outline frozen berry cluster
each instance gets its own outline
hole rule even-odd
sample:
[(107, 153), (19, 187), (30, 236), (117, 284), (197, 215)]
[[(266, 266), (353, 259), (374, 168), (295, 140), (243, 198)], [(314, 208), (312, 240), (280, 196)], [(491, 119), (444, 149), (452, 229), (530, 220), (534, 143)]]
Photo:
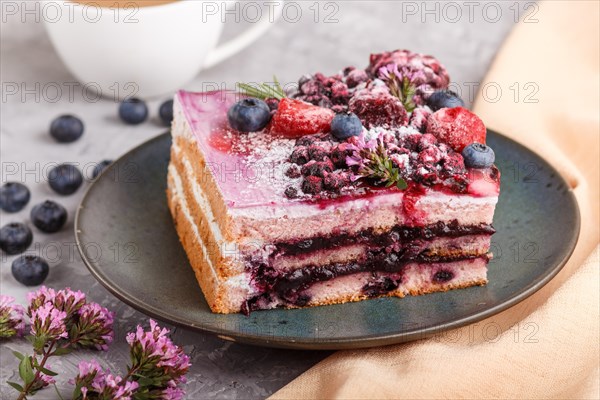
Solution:
[(338, 74), (331, 76), (326, 76), (321, 73), (317, 73), (311, 76), (303, 76), (298, 83), (298, 93), (293, 97), (321, 107), (329, 108), (339, 112), (344, 111), (350, 98), (350, 93), (349, 88), (342, 74)]
[(404, 126), (408, 123), (408, 114), (403, 105), (397, 98), (391, 95), (388, 88), (383, 85), (375, 85), (371, 84), (363, 89), (356, 91), (354, 95), (351, 99), (348, 106), (350, 111), (357, 115), (367, 129), (379, 126), (389, 128), (394, 128)]
[(435, 57), (405, 50), (395, 50), (371, 55), (369, 65), (365, 71), (371, 76), (376, 76), (381, 68), (391, 64), (395, 64), (405, 66), (414, 71), (419, 71), (418, 78), (414, 83), (416, 90), (414, 101), (418, 105), (424, 104), (428, 97), (433, 91), (447, 88), (449, 84), (450, 80), (448, 72)]
[[(293, 94), (294, 98), (322, 107), (329, 108), (337, 112), (342, 112), (348, 109), (358, 115), (366, 126), (380, 126), (379, 122), (384, 118), (389, 126), (393, 127), (406, 125), (408, 112), (403, 105), (390, 91), (387, 85), (381, 81), (380, 69), (391, 64), (397, 64), (408, 70), (415, 72), (415, 80), (410, 82), (415, 88), (414, 101), (417, 106), (424, 105), (428, 96), (436, 90), (447, 88), (449, 83), (448, 73), (438, 60), (431, 56), (411, 52), (407, 50), (398, 50), (371, 55), (369, 66), (365, 69), (360, 69), (353, 67), (347, 67), (341, 73), (330, 76), (319, 73), (303, 76), (298, 83), (298, 90)], [(377, 113), (380, 108), (384, 108), (381, 112)]]
[[(286, 173), (289, 178), (302, 178), (301, 189), (302, 193), (309, 195), (316, 195), (324, 192), (328, 194), (338, 194), (351, 189), (354, 185), (351, 172), (346, 163), (346, 157), (350, 155), (351, 151), (347, 142), (339, 142), (331, 134), (306, 136), (297, 140), (293, 151), (289, 158), (291, 165)], [(296, 188), (289, 186), (285, 193), (288, 198), (297, 198), (300, 194)]]
[[(349, 192), (358, 187), (378, 183), (356, 178), (356, 165), (350, 166), (347, 161), (356, 155), (356, 151), (366, 139), (361, 137), (351, 137), (347, 141), (339, 142), (329, 134), (306, 136), (298, 139), (289, 159), (291, 165), (286, 173), (289, 178), (302, 178), (300, 189), (290, 186), (285, 193), (288, 198), (295, 198), (304, 195), (330, 197)], [(429, 186), (444, 187), (455, 192), (462, 193), (466, 191), (469, 181), (463, 157), (446, 144), (440, 142), (432, 133), (421, 134), (409, 128), (396, 131), (387, 131), (379, 128), (368, 133), (377, 137), (379, 142), (386, 148), (386, 152), (393, 165), (406, 181)]]
[[(413, 134), (402, 135), (395, 144), (391, 145), (391, 160), (405, 175), (408, 180), (428, 186), (442, 186), (456, 192), (465, 192), (468, 184), (468, 177), (463, 158), (460, 154), (451, 149), (447, 144), (438, 142), (437, 138), (433, 135), (428, 133), (424, 134), (412, 133)], [(398, 157), (393, 154), (406, 154), (401, 163), (397, 163)]]
[[(368, 140), (377, 142), (377, 147), (381, 146), (385, 147), (385, 153), (404, 180), (428, 186), (440, 186), (459, 193), (463, 192), (467, 189), (468, 177), (463, 157), (446, 144), (441, 142), (432, 134), (423, 134), (407, 129), (394, 132), (390, 131), (377, 131), (372, 134), (377, 137)], [(355, 157), (361, 153), (357, 149), (368, 147), (369, 143), (360, 138), (351, 138), (349, 142), (354, 151), (350, 158), (355, 160), (355, 164), (359, 168), (365, 162)]]

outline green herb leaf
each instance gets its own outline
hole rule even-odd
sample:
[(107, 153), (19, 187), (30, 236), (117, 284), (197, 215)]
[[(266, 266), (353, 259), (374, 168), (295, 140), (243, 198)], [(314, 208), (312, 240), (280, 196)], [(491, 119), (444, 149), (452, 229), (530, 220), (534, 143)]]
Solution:
[(270, 98), (275, 98), (280, 100), (286, 97), (286, 95), (284, 91), (276, 77), (273, 77), (274, 81), (273, 86), (266, 83), (261, 83), (255, 86), (249, 84), (243, 83), (237, 83), (238, 88), (241, 93), (248, 96), (258, 98), (264, 100)]
[(27, 356), (22, 359), (19, 364), (19, 374), (26, 386), (30, 384), (34, 380), (35, 376), (32, 369), (31, 360), (29, 356)]
[(64, 347), (60, 347), (58, 348), (52, 352), (52, 355), (55, 356), (60, 356), (68, 354), (72, 352), (73, 350), (70, 348)]
[(37, 367), (36, 365), (36, 369), (45, 374), (49, 376), (55, 376), (59, 374), (57, 373), (52, 371), (44, 367), (42, 367), (38, 365)]
[(25, 357), (25, 355), (19, 352), (15, 351), (12, 352), (14, 356), (20, 360), (23, 360)]
[(23, 387), (19, 384), (14, 382), (8, 381), (7, 380), (7, 384), (14, 388), (16, 390), (20, 392), (23, 392)]
[(45, 347), (47, 339), (44, 335), (40, 336), (34, 336), (32, 340), (32, 342), (35, 353), (40, 354), (44, 351), (44, 347)]
[(81, 383), (77, 383), (72, 395), (72, 399), (79, 399), (82, 395), (81, 386), (82, 388), (82, 383), (80, 382)]
[(154, 385), (154, 380), (145, 376), (139, 374), (135, 374), (133, 375), (137, 378), (136, 381), (141, 387)]

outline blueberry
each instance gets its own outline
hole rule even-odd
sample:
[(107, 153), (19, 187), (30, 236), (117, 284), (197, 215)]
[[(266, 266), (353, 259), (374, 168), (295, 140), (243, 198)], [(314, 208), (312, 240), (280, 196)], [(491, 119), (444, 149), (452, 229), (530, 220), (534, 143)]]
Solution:
[(67, 212), (65, 208), (58, 204), (50, 200), (48, 200), (33, 207), (30, 216), (32, 223), (40, 230), (47, 233), (53, 233), (59, 231), (65, 223), (67, 219)]
[(485, 168), (489, 167), (493, 165), (495, 160), (495, 155), (493, 150), (489, 147), (483, 144), (477, 143), (472, 143), (463, 149), (462, 154), (464, 161), (466, 167), (471, 168)]
[(17, 182), (8, 182), (0, 187), (0, 207), (2, 210), (10, 213), (17, 212), (24, 208), (30, 199), (30, 190), (24, 185)]
[(166, 101), (162, 103), (159, 109), (159, 115), (161, 119), (165, 125), (170, 125), (173, 119), (173, 100), (171, 99)]
[(119, 107), (119, 116), (125, 123), (134, 125), (139, 124), (143, 122), (147, 119), (148, 115), (148, 108), (145, 102), (137, 98), (129, 98), (122, 101)]
[(337, 114), (334, 118), (331, 123), (331, 134), (339, 140), (343, 140), (353, 136), (359, 136), (363, 130), (363, 127), (361, 121), (357, 115), (350, 112)]
[(32, 244), (33, 237), (31, 229), (26, 225), (22, 223), (10, 223), (0, 228), (0, 248), (6, 253), (10, 255), (19, 254), (26, 250)]
[(27, 255), (22, 255), (14, 260), (11, 267), (12, 273), (16, 280), (22, 284), (28, 286), (37, 286), (43, 283), (49, 272), (49, 267), (46, 261), (39, 256)]
[(113, 163), (113, 161), (111, 160), (103, 160), (94, 166), (94, 168), (92, 172), (92, 178), (93, 180), (97, 178), (109, 165)]
[(448, 90), (441, 90), (433, 93), (427, 100), (427, 104), (432, 111), (436, 111), (442, 108), (464, 107), (466, 105), (463, 101), (455, 92)]
[(60, 164), (49, 171), (48, 180), (51, 188), (57, 193), (63, 195), (69, 195), (78, 190), (83, 181), (83, 176), (77, 167), (71, 164)]
[(263, 101), (256, 98), (246, 98), (237, 102), (229, 109), (227, 114), (230, 126), (234, 129), (241, 132), (254, 132), (259, 131), (267, 125), (271, 118), (270, 107)]
[(53, 120), (50, 127), (50, 135), (59, 142), (66, 143), (74, 142), (81, 137), (84, 131), (84, 123), (78, 118), (71, 115), (62, 115)]

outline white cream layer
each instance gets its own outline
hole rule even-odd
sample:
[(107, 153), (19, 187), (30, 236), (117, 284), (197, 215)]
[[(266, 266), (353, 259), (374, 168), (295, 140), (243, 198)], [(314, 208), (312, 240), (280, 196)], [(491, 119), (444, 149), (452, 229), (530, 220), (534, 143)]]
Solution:
[[(169, 172), (175, 184), (175, 193), (180, 207), (187, 220), (191, 225), (196, 239), (202, 249), (204, 260), (210, 268), (211, 273), (218, 282), (220, 279), (217, 274), (213, 264), (208, 256), (208, 251), (200, 234), (197, 225), (192, 216), (184, 195), (182, 181), (180, 176), (173, 164), (169, 164)], [(250, 284), (251, 278), (249, 273), (243, 273), (233, 276), (221, 282), (221, 284), (226, 287), (228, 292), (230, 292), (234, 289), (244, 292), (245, 295), (251, 295), (255, 291)]]

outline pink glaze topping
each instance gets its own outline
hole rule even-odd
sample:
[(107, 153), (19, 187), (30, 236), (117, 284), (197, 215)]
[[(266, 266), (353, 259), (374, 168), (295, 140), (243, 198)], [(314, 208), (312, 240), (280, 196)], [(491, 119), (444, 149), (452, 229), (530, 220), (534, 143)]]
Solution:
[[(250, 133), (241, 133), (230, 129), (227, 119), (227, 111), (231, 105), (240, 99), (240, 95), (233, 92), (220, 91), (201, 93), (178, 91), (177, 96), (191, 130), (227, 205), (232, 208), (249, 208), (259, 206), (301, 204), (321, 208), (353, 199), (397, 193), (399, 204), (405, 194), (396, 188), (369, 190), (359, 190), (342, 195), (334, 199), (314, 199), (306, 198), (290, 199), (284, 192), (289, 186), (301, 187), (302, 177), (293, 178), (286, 174), (292, 165), (289, 160), (297, 140), (280, 136), (267, 130)], [(415, 184), (418, 188), (409, 191), (412, 202), (407, 203), (405, 208), (416, 202), (416, 198), (434, 193), (438, 191), (462, 197), (497, 197), (499, 190), (499, 172), (495, 167), (483, 170), (469, 170), (469, 185), (465, 194), (451, 193), (445, 188), (425, 187)]]

